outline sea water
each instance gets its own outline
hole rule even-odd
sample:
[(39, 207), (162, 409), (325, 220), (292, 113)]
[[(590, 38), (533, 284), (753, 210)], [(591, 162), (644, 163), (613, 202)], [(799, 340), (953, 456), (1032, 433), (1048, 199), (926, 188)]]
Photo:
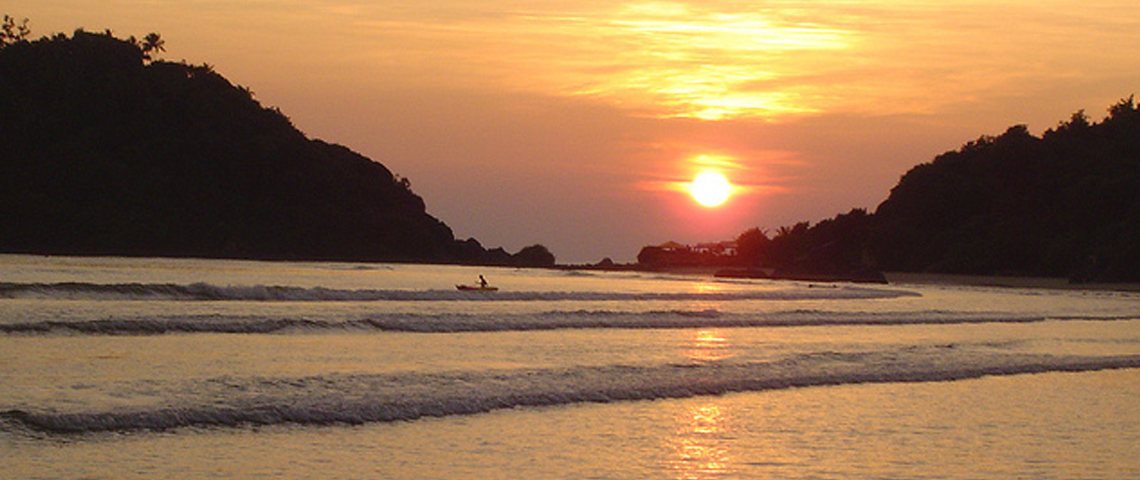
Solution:
[[(375, 478), (503, 479), (813, 478), (1140, 479), (1140, 295), (1133, 293), (918, 285), (867, 285), (739, 280), (633, 272), (597, 272), (353, 263), (48, 257), (0, 255), (0, 478), (284, 478), (288, 479)], [(500, 288), (498, 292), (460, 292), (454, 285), (474, 283), (480, 274)]]

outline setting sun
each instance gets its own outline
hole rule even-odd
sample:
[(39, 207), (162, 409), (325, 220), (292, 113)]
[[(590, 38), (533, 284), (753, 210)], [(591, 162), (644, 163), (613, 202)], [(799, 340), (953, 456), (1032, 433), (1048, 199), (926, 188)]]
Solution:
[(708, 171), (698, 174), (689, 186), (689, 192), (696, 201), (700, 204), (707, 207), (715, 207), (724, 203), (728, 198), (733, 188), (726, 178), (721, 173)]

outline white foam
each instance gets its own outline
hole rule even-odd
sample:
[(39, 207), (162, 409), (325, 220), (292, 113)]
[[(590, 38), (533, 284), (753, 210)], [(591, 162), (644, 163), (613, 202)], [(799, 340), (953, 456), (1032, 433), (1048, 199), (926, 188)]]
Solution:
[[(229, 427), (248, 425), (365, 423), (414, 420), (419, 418), (480, 413), (499, 409), (584, 403), (676, 398), (734, 392), (863, 383), (950, 381), (996, 375), (1131, 368), (1140, 368), (1140, 355), (1103, 357), (1006, 354), (959, 345), (909, 346), (874, 352), (824, 352), (796, 355), (775, 361), (755, 363), (694, 363), (641, 366), (630, 365), (584, 366), (556, 369), (495, 370), (471, 372), (352, 375), (345, 374), (298, 378), (226, 378), (147, 385), (146, 397), (127, 409), (91, 406), (68, 411), (23, 407), (0, 413), (6, 428), (68, 434), (113, 431), (160, 430), (192, 426)], [(158, 391), (162, 400), (145, 404)]]
[[(643, 312), (604, 310), (549, 311), (534, 313), (445, 313), (427, 314), (405, 313), (380, 313), (357, 319), (329, 320), (241, 315), (190, 315), (66, 321), (54, 320), (0, 324), (0, 334), (152, 335), (174, 333), (217, 333), (250, 334), (295, 333), (332, 330), (367, 332), (384, 331), (434, 333), (521, 331), (568, 329), (641, 329), (782, 327), (841, 325), (901, 325), (991, 323), (1028, 323), (1069, 318), (1014, 313), (924, 311), (902, 312), (840, 312), (821, 310), (796, 310), (765, 313), (734, 313), (711, 309), (690, 310), (674, 309)], [(1136, 319), (1136, 316), (1102, 316), (1076, 316), (1071, 319), (1110, 321)]]
[(746, 300), (860, 299), (894, 298), (919, 295), (905, 290), (849, 286), (825, 289), (796, 286), (748, 290), (697, 292), (618, 292), (596, 291), (523, 291), (467, 292), (450, 289), (428, 290), (356, 289), (338, 289), (319, 287), (276, 286), (262, 285), (236, 285), (222, 286), (205, 283), (179, 284), (102, 284), (69, 282), (65, 283), (0, 283), (0, 298), (38, 298), (120, 300), (191, 300), (214, 301), (448, 301), (719, 301)]

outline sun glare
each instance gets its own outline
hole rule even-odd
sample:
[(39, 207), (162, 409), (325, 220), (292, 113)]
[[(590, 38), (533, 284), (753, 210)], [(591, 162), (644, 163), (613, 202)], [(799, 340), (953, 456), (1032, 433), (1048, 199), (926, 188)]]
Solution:
[(689, 186), (689, 192), (696, 202), (706, 207), (715, 207), (724, 203), (728, 198), (733, 188), (723, 174), (717, 172), (707, 171), (698, 174)]

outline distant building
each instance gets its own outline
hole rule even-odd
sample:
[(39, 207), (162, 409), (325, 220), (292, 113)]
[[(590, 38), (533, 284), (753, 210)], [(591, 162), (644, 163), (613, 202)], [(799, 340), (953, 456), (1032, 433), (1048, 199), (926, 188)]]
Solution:
[(644, 267), (653, 268), (716, 266), (724, 266), (733, 264), (737, 257), (737, 245), (735, 241), (727, 241), (712, 243), (703, 243), (692, 246), (670, 241), (660, 245), (643, 247), (638, 256), (638, 263)]
[(698, 244), (692, 247), (693, 251), (700, 254), (709, 254), (715, 256), (721, 257), (725, 256), (734, 257), (737, 255), (737, 242), (733, 240), (713, 243), (704, 243)]

